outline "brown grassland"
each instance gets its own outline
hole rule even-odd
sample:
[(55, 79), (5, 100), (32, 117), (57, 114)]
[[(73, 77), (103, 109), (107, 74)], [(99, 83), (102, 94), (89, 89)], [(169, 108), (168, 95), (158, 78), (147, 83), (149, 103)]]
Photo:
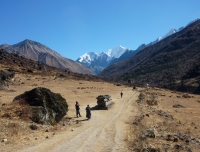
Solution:
[[(118, 86), (114, 83), (110, 83), (101, 81), (96, 82), (89, 80), (78, 80), (62, 77), (36, 75), (17, 73), (13, 82), (10, 82), (6, 88), (0, 91), (0, 152), (29, 151), (64, 151), (68, 152), (77, 151), (104, 152), (117, 151), (121, 152), (132, 151), (176, 151), (199, 151), (200, 145), (200, 95), (189, 94), (156, 88), (136, 87), (136, 90), (132, 87), (124, 85)], [(66, 116), (55, 126), (36, 124), (26, 117), (20, 119), (17, 115), (17, 111), (22, 107), (13, 103), (13, 98), (36, 87), (45, 87), (56, 93), (60, 93), (66, 100), (69, 106), (69, 110)], [(85, 108), (88, 104), (93, 108), (96, 104), (96, 96), (109, 94), (115, 104), (108, 110), (93, 110), (91, 120), (86, 120), (85, 115)], [(81, 110), (82, 117), (75, 118), (75, 101), (79, 101)], [(32, 131), (30, 127), (33, 124), (39, 128)], [(121, 90), (124, 94), (122, 99), (120, 96)]]

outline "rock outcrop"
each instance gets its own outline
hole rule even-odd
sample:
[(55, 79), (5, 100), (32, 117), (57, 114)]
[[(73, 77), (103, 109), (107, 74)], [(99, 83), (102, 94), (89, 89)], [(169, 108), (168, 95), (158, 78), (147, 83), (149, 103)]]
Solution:
[(24, 105), (22, 106), (27, 108), (23, 108), (22, 112), (21, 117), (27, 116), (29, 118), (33, 121), (37, 123), (44, 124), (49, 124), (54, 125), (60, 121), (66, 114), (68, 110), (68, 105), (66, 101), (60, 94), (51, 92), (50, 90), (46, 88), (39, 87), (34, 89), (33, 89), (22, 94), (14, 98), (13, 102), (19, 102), (19, 104)]
[(14, 77), (15, 73), (13, 69), (11, 68), (7, 70), (0, 70), (0, 89), (3, 89), (9, 80)]

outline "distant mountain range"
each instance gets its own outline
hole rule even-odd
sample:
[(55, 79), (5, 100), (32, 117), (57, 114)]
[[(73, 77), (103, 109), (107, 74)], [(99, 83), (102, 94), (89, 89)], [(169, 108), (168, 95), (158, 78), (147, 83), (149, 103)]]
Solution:
[(92, 52), (86, 53), (78, 58), (76, 61), (86, 66), (92, 70), (97, 74), (100, 72), (112, 63), (113, 60), (118, 58), (123, 54), (128, 51), (131, 51), (125, 47), (119, 46), (113, 49), (109, 49), (107, 52), (97, 53)]
[(169, 34), (159, 39), (156, 43), (152, 43), (144, 48), (136, 54), (130, 58), (120, 62), (111, 65), (102, 71), (99, 75), (100, 76), (108, 80), (123, 81), (121, 82), (130, 80), (138, 84), (149, 84), (153, 86), (162, 87), (175, 90), (191, 92), (196, 93), (200, 93), (200, 20), (198, 19), (188, 24), (185, 28), (182, 28), (177, 31), (173, 30), (170, 32), (175, 34)]
[(117, 47), (113, 49), (110, 49), (106, 52), (98, 53), (92, 52), (86, 53), (78, 58), (76, 61), (84, 65), (92, 70), (97, 74), (101, 72), (104, 69), (113, 64), (127, 59), (132, 57), (138, 53), (141, 50), (148, 46), (153, 45), (158, 42), (167, 37), (177, 32), (181, 31), (184, 27), (182, 27), (178, 29), (179, 30), (173, 29), (169, 30), (164, 36), (160, 37), (159, 37), (154, 41), (146, 45), (147, 44), (142, 44), (135, 50), (127, 49), (126, 47), (120, 46)]
[(79, 73), (88, 74), (94, 75), (95, 73), (91, 70), (83, 65), (70, 59), (68, 59), (62, 56), (56, 52), (47, 47), (46, 46), (34, 41), (26, 39), (26, 40), (23, 41), (13, 45), (10, 45), (6, 44), (0, 45), (0, 49), (3, 49), (10, 53), (12, 53), (17, 54), (26, 58), (31, 59), (36, 61), (40, 61), (50, 66), (70, 70), (70, 71)]

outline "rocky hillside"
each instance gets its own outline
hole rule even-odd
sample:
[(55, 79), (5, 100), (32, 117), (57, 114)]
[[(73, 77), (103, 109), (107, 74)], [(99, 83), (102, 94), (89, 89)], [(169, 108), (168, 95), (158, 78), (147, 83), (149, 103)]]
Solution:
[(16, 72), (14, 73), (20, 73), (36, 75), (49, 76), (54, 76), (56, 80), (56, 77), (61, 77), (70, 79), (81, 80), (89, 80), (100, 81), (102, 80), (93, 75), (83, 74), (79, 73), (75, 73), (71, 71), (65, 69), (55, 68), (57, 67), (52, 67), (43, 63), (38, 61), (34, 61), (23, 57), (16, 54), (9, 53), (6, 51), (2, 49), (0, 49), (0, 66), (1, 70), (5, 70), (12, 69)]
[(147, 47), (142, 50), (136, 55), (129, 59), (112, 65), (107, 68), (98, 75), (110, 80), (126, 81), (132, 79), (135, 83), (144, 84), (149, 84), (153, 86), (162, 87), (183, 91), (193, 92), (196, 93), (200, 93), (200, 69), (199, 71), (200, 63), (200, 20), (196, 20), (196, 21), (190, 24), (183, 29), (163, 39), (157, 43), (153, 45)]
[(46, 64), (50, 66), (56, 67), (58, 68), (67, 69), (74, 72), (78, 73), (89, 74), (94, 74), (94, 72), (90, 70), (90, 69), (79, 63), (72, 60), (66, 58), (62, 56), (56, 52), (47, 47), (46, 46), (34, 41), (30, 40), (25, 40), (21, 42), (13, 45), (8, 45), (6, 44), (0, 45), (0, 48), (6, 50), (7, 52), (17, 54), (26, 58), (37, 61), (41, 61), (41, 62)]

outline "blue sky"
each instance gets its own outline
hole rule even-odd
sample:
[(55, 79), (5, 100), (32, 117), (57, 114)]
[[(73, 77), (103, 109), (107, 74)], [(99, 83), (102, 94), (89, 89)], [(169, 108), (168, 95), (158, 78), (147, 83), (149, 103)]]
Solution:
[(158, 37), (166, 34), (172, 28), (178, 29), (179, 27), (184, 26), (191, 21), (200, 18), (200, 0), (58, 0), (60, 1), (52, 0), (0, 0), (0, 44), (4, 44), (4, 43), (12, 45), (27, 39), (33, 40), (45, 45), (67, 58), (75, 60), (80, 56), (87, 52), (106, 52), (107, 50), (115, 47), (121, 45), (133, 50), (143, 43), (147, 44)]

